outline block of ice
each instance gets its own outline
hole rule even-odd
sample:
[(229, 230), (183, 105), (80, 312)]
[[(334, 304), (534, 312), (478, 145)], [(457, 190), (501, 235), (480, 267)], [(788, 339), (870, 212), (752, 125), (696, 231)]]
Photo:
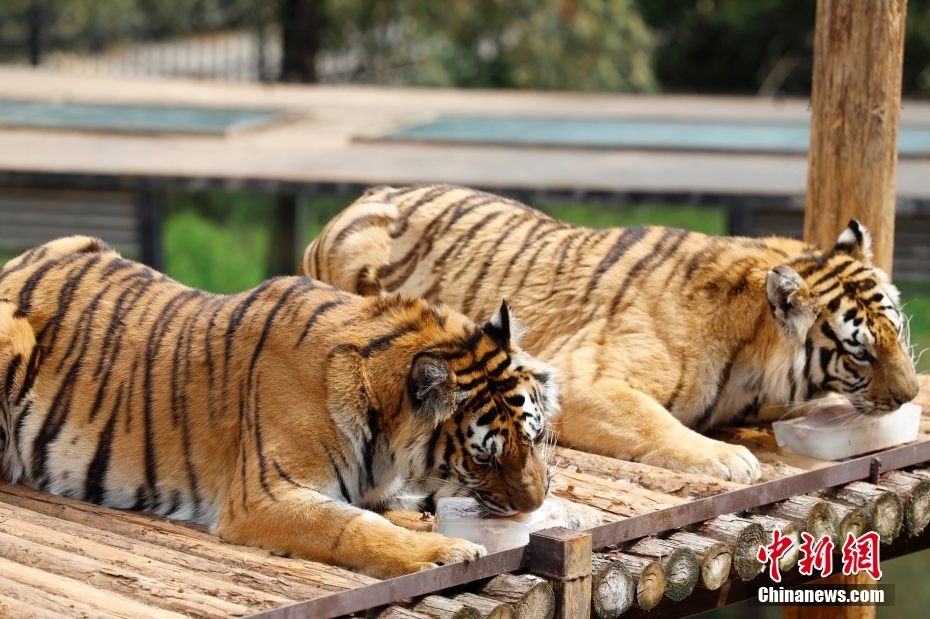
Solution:
[(828, 407), (798, 418), (774, 422), (773, 427), (778, 446), (789, 446), (795, 453), (824, 460), (836, 460), (886, 448), (915, 440), (919, 429), (921, 407), (912, 403), (907, 403), (897, 410), (881, 416), (870, 416), (859, 414), (849, 405)]
[(488, 552), (496, 552), (524, 545), (529, 542), (529, 533), (558, 526), (566, 526), (566, 511), (561, 499), (547, 498), (541, 507), (533, 512), (521, 513), (508, 517), (489, 516), (486, 509), (480, 506), (474, 499), (459, 497), (445, 497), (437, 502), (436, 517), (434, 523), (434, 531), (448, 537), (460, 538), (484, 545)]

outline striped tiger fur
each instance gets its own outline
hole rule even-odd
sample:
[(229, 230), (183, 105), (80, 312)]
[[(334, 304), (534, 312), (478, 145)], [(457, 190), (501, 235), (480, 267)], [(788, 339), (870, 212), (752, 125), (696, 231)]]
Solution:
[(404, 530), (369, 510), (422, 510), (437, 496), (472, 495), (491, 513), (506, 515), (539, 507), (550, 482), (544, 455), (549, 419), (559, 406), (551, 369), (523, 352), (516, 343), (517, 326), (504, 304), (483, 327), (444, 306), (398, 295), (366, 299), (302, 277), (277, 278), (239, 295), (219, 296), (186, 287), (142, 265), (122, 258), (95, 238), (69, 237), (40, 246), (7, 263), (0, 272), (0, 473), (8, 481), (113, 507), (136, 509), (209, 525), (225, 540), (353, 568), (382, 578), (483, 555), (483, 547), (466, 541)]
[(301, 272), (363, 295), (398, 291), (441, 301), (472, 317), (487, 313), (498, 298), (506, 297), (530, 329), (523, 342), (527, 351), (558, 368), (564, 408), (557, 425), (560, 442), (591, 452), (748, 483), (760, 475), (759, 463), (746, 449), (712, 440), (696, 433), (724, 423), (778, 418), (827, 393), (841, 393), (863, 414), (882, 414), (912, 399), (917, 393), (916, 374), (908, 352), (899, 295), (885, 273), (871, 264), (869, 232), (853, 221), (829, 253), (791, 239), (714, 237), (683, 230), (658, 227), (592, 230), (557, 221), (518, 202), (478, 191), (450, 186), (374, 188), (330, 222), (303, 255)]

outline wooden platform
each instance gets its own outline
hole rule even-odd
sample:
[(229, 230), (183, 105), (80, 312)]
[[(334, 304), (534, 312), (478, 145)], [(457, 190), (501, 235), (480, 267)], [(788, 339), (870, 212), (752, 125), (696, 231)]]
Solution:
[[(313, 562), (275, 556), (263, 550), (226, 544), (200, 527), (144, 514), (113, 510), (21, 487), (0, 484), (0, 617), (241, 617), (348, 590), (357, 591), (360, 600), (375, 579)], [(703, 476), (680, 473), (560, 448), (561, 463), (552, 483), (552, 494), (592, 506), (609, 523), (737, 490), (744, 486)], [(646, 541), (634, 540), (595, 553), (594, 578), (605, 578), (611, 563), (622, 563), (624, 572), (614, 569), (621, 584), (639, 584), (648, 563), (667, 580), (656, 599), (628, 600), (623, 611), (635, 614), (644, 603), (656, 609), (650, 616), (679, 616), (739, 600), (762, 567), (741, 573), (736, 564), (741, 542), (725, 537), (726, 526), (741, 534), (754, 516), (745, 512), (746, 521), (727, 516), (679, 529), (703, 539), (722, 541), (734, 564), (710, 590), (705, 581), (673, 582), (677, 567), (669, 568), (667, 550), (652, 558)], [(836, 463), (807, 458), (776, 447), (769, 426), (720, 430), (717, 437), (747, 446), (762, 461), (765, 482), (831, 466)], [(872, 486), (858, 482), (839, 489), (821, 489), (816, 494), (858, 532), (871, 527), (868, 505), (855, 505), (853, 493)], [(489, 597), (485, 581), (441, 592), (453, 608), (491, 603), (511, 607), (515, 598)], [(930, 533), (918, 536), (907, 521), (887, 536), (889, 557), (927, 547)], [(431, 616), (418, 597), (389, 608), (382, 616), (421, 619)], [(924, 408), (919, 440), (930, 440), (930, 376), (921, 376), (922, 389), (917, 401)], [(885, 472), (878, 485), (888, 491), (892, 473)], [(683, 547), (676, 534), (669, 547)], [(464, 602), (451, 599), (469, 590)], [(292, 617), (313, 617), (294, 609)], [(660, 531), (654, 532), (667, 539), (674, 531)], [(785, 576), (797, 581), (788, 566)], [(642, 595), (633, 588), (626, 596)], [(418, 611), (406, 608), (421, 603)]]
[(264, 550), (225, 544), (199, 527), (142, 514), (109, 509), (16, 486), (0, 484), (0, 617), (158, 617), (238, 617), (339, 591), (357, 588), (376, 581), (371, 578), (313, 562), (274, 556)]

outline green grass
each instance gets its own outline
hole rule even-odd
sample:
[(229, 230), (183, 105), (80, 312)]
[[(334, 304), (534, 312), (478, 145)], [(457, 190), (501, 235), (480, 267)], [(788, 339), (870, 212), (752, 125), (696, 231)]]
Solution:
[[(260, 194), (236, 194), (208, 193), (198, 194), (172, 193), (165, 196), (163, 240), (166, 273), (174, 279), (191, 286), (222, 294), (236, 293), (253, 287), (270, 276), (268, 253), (271, 235), (271, 222), (276, 204), (276, 197)], [(319, 196), (301, 199), (298, 203), (304, 214), (304, 237), (308, 242), (317, 236), (328, 221), (354, 200), (356, 196)]]
[(668, 205), (641, 205), (620, 207), (573, 204), (544, 203), (533, 205), (555, 218), (591, 228), (624, 227), (643, 225), (655, 225), (682, 228), (713, 235), (724, 235), (728, 229), (728, 216), (725, 209), (705, 207)]
[(902, 294), (902, 303), (904, 312), (909, 318), (910, 339), (913, 355), (917, 360), (917, 370), (922, 373), (930, 373), (930, 282), (917, 283), (913, 282), (898, 282), (897, 285)]

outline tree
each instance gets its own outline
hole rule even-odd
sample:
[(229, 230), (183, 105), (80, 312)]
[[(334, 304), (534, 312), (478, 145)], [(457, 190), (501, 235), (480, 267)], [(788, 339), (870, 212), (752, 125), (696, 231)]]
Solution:
[[(645, 20), (657, 32), (654, 65), (657, 80), (666, 92), (678, 92), (810, 95), (814, 21), (816, 0), (696, 0), (638, 0), (638, 6)], [(930, 0), (909, 0), (903, 88), (905, 96), (930, 96)]]
[(356, 58), (354, 72), (363, 82), (468, 87), (624, 91), (653, 91), (657, 88), (650, 65), (652, 36), (632, 0), (475, 0), (471, 2), (432, 2), (428, 0), (399, 0), (391, 3), (368, 0), (329, 0), (327, 5), (330, 27), (324, 39), (324, 48)]
[(281, 0), (281, 22), (283, 54), (282, 59), (281, 80), (295, 82), (317, 82), (316, 67), (317, 56), (321, 45), (321, 37), (326, 21), (322, 5), (324, 0)]

